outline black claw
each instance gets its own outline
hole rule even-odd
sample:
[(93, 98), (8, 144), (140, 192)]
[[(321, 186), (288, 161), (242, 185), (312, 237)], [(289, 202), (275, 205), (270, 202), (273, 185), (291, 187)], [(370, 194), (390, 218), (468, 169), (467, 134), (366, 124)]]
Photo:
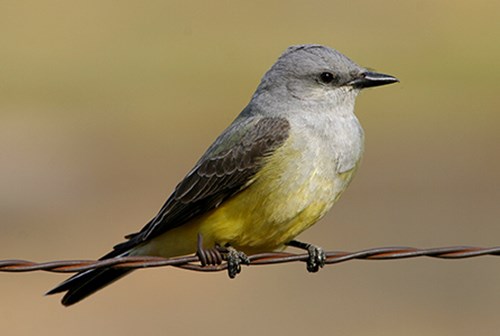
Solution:
[(300, 242), (295, 240), (293, 240), (286, 244), (295, 247), (302, 249), (307, 250), (309, 255), (308, 259), (306, 263), (308, 271), (313, 273), (318, 272), (320, 268), (324, 267), (326, 259), (326, 255), (322, 248), (319, 247), (312, 244)]
[(197, 250), (196, 254), (198, 257), (202, 266), (213, 265), (220, 265), (223, 260), (227, 261), (227, 266), (228, 274), (231, 279), (235, 278), (237, 274), (241, 272), (241, 264), (250, 264), (250, 260), (245, 253), (239, 251), (232, 247), (228, 245), (224, 247), (217, 244), (214, 248), (207, 249), (203, 247), (203, 238), (201, 234), (198, 234)]
[(250, 261), (246, 254), (242, 252), (237, 250), (230, 246), (225, 247), (226, 251), (224, 255), (227, 262), (228, 275), (231, 279), (235, 278), (237, 274), (241, 273), (241, 264), (246, 264), (246, 265), (250, 264)]
[(309, 257), (307, 263), (307, 270), (314, 273), (319, 271), (320, 268), (324, 267), (326, 259), (326, 257), (325, 253), (322, 248), (313, 245), (309, 245), (308, 249)]

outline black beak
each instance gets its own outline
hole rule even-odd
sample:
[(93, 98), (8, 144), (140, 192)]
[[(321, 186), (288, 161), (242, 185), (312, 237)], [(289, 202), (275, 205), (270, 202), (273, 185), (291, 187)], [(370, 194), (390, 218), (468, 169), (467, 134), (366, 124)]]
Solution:
[(379, 86), (399, 82), (399, 80), (392, 76), (385, 74), (367, 71), (361, 73), (355, 78), (348, 83), (348, 84), (360, 89), (365, 88)]

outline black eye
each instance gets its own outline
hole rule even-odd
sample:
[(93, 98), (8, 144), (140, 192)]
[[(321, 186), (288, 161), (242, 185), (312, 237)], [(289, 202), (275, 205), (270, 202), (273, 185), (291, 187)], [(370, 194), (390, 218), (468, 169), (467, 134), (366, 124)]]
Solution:
[(332, 82), (334, 79), (334, 75), (332, 73), (328, 72), (324, 72), (320, 74), (320, 78), (322, 82), (327, 84)]

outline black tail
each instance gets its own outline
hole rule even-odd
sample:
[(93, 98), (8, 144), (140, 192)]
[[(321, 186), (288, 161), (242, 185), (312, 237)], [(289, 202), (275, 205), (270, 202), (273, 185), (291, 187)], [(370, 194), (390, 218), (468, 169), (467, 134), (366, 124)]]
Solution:
[(127, 269), (121, 269), (105, 268), (103, 269), (95, 269), (82, 272), (71, 277), (53, 289), (46, 293), (46, 295), (50, 295), (67, 291), (61, 302), (65, 306), (69, 306), (80, 301), (129, 273), (133, 270)]

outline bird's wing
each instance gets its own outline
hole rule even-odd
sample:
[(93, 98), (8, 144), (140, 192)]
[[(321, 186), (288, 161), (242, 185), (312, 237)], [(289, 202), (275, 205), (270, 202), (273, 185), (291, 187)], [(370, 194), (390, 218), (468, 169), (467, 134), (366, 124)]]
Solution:
[(265, 162), (262, 160), (283, 144), (288, 137), (290, 126), (285, 118), (253, 118), (232, 124), (214, 143), (190, 172), (179, 184), (155, 217), (139, 232), (126, 236), (129, 240), (115, 246), (113, 251), (102, 258), (116, 256), (145, 241), (155, 237), (167, 231), (182, 225), (194, 217), (217, 207), (228, 198), (252, 184), (255, 175)]

